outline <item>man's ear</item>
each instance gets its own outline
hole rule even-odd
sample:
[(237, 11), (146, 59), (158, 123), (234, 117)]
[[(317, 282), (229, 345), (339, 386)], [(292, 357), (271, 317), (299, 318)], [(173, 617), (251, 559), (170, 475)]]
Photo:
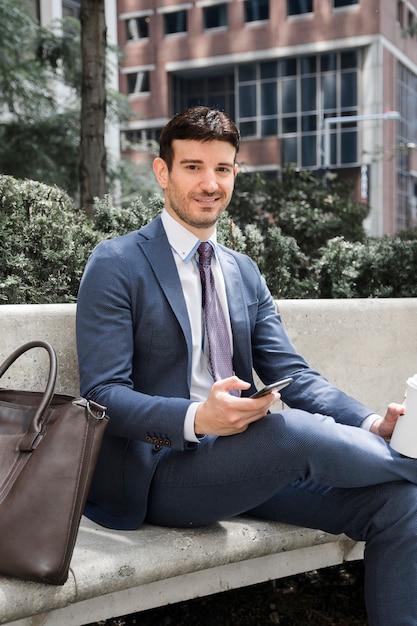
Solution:
[(162, 158), (158, 157), (153, 160), (153, 170), (157, 181), (161, 188), (164, 189), (166, 188), (168, 182), (169, 174), (168, 168), (166, 162)]
[(239, 167), (237, 163), (235, 163), (234, 168), (234, 176), (236, 177), (239, 171)]

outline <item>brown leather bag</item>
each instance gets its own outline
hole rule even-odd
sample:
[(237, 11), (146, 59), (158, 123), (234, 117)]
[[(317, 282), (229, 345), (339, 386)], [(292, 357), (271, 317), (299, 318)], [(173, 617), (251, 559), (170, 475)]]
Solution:
[(44, 392), (35, 392), (0, 389), (0, 574), (61, 586), (66, 581), (80, 522), (104, 432), (108, 421), (104, 407), (84, 399), (62, 394), (54, 394), (58, 364), (55, 351), (49, 343), (42, 341), (32, 341), (15, 350), (0, 367), (1, 378), (16, 359), (31, 348), (44, 348), (49, 354), (49, 378)]

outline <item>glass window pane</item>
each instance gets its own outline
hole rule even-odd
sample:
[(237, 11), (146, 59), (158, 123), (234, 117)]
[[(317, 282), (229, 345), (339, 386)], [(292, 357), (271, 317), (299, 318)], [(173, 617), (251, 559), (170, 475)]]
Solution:
[(297, 118), (295, 117), (287, 117), (282, 119), (282, 133), (285, 134), (293, 133), (297, 132)]
[(275, 61), (271, 61), (269, 62), (264, 62), (260, 64), (260, 69), (261, 79), (276, 78), (278, 69), (277, 62)]
[(245, 85), (239, 87), (239, 118), (252, 117), (256, 116), (256, 85)]
[(227, 26), (227, 4), (218, 4), (217, 5), (209, 6), (203, 8), (204, 29), (207, 29), (220, 27)]
[(301, 74), (306, 74), (315, 73), (316, 71), (316, 57), (302, 57), (300, 60), (300, 68)]
[(150, 19), (148, 15), (147, 17), (132, 18), (126, 21), (126, 36), (128, 41), (133, 41), (144, 38), (148, 38), (148, 27)]
[(275, 82), (270, 83), (265, 83), (261, 84), (261, 115), (273, 115), (277, 114), (278, 109), (277, 102), (277, 87)]
[(244, 137), (256, 136), (256, 123), (257, 122), (254, 121), (250, 122), (246, 122), (240, 123), (239, 127), (241, 136)]
[(257, 21), (262, 20), (269, 20), (269, 0), (245, 0), (245, 22)]
[(188, 92), (192, 95), (196, 95), (203, 94), (204, 92), (204, 79), (202, 78), (195, 78), (187, 81)]
[(321, 84), (322, 98), (323, 100), (322, 105), (325, 110), (331, 109), (335, 109), (337, 105), (336, 88), (336, 74), (326, 74), (321, 76)]
[(188, 108), (193, 107), (199, 105), (203, 104), (202, 103), (200, 98), (196, 96), (189, 96), (184, 100), (186, 101), (185, 108)]
[(207, 99), (207, 106), (211, 108), (223, 111), (227, 110), (226, 109), (226, 99), (224, 95), (218, 94), (216, 95), (209, 95)]
[(297, 111), (297, 88), (296, 79), (291, 79), (283, 81), (282, 86), (282, 102), (281, 109), (283, 113), (291, 113)]
[(333, 4), (334, 8), (344, 7), (345, 6), (358, 4), (359, 2), (359, 0), (333, 0)]
[[(79, 19), (80, 17), (80, 0), (62, 0), (62, 13), (63, 17), (73, 17)], [(40, 11), (41, 11), (39, 6), (40, 0), (31, 1), (33, 2), (29, 2), (29, 9), (35, 18), (40, 22)]]
[(275, 117), (274, 119), (262, 120), (261, 127), (261, 135), (264, 136), (276, 136), (278, 133), (277, 120)]
[(217, 76), (208, 76), (206, 80), (207, 82), (207, 87), (209, 91), (223, 91), (225, 88), (225, 80), (224, 82), (225, 77), (223, 76), (219, 76), (215, 75)]
[(301, 157), (301, 166), (306, 167), (316, 166), (316, 135), (303, 135), (302, 138), (302, 143), (301, 148), (302, 152)]
[(301, 80), (301, 108), (303, 112), (307, 111), (316, 110), (316, 77), (306, 78)]
[(328, 54), (323, 54), (321, 57), (321, 71), (323, 72), (332, 71), (336, 70), (337, 66), (337, 57), (335, 53), (332, 53)]
[(340, 56), (341, 60), (341, 69), (345, 69), (356, 68), (358, 67), (358, 54), (356, 50), (351, 50), (353, 51), (348, 51), (342, 52)]
[(357, 132), (356, 131), (352, 132), (341, 132), (341, 161), (343, 164), (356, 163), (357, 161)]
[(307, 13), (312, 12), (312, 0), (287, 0), (287, 7), (288, 15), (294, 15)]
[(281, 75), (284, 76), (295, 76), (297, 73), (297, 62), (295, 58), (288, 58), (290, 59), (285, 59), (280, 62), (280, 67)]
[(330, 136), (330, 164), (334, 164), (333, 165), (337, 163), (337, 135), (333, 132)]
[(356, 72), (349, 72), (341, 75), (341, 107), (352, 107), (357, 105), (357, 77)]
[(282, 155), (281, 159), (282, 163), (297, 163), (297, 139), (298, 138), (294, 137), (281, 138), (281, 147)]
[(149, 85), (149, 71), (141, 71), (137, 72), (127, 73), (128, 94), (141, 93), (148, 92), (150, 88)]
[(309, 132), (317, 130), (317, 119), (316, 115), (304, 115), (301, 119), (302, 132)]
[(256, 64), (247, 64), (239, 66), (239, 80), (240, 82), (251, 81), (256, 79)]
[(181, 32), (186, 32), (187, 28), (187, 14), (185, 10), (177, 11), (178, 12), (166, 13), (164, 16), (164, 30), (165, 34), (171, 34)]

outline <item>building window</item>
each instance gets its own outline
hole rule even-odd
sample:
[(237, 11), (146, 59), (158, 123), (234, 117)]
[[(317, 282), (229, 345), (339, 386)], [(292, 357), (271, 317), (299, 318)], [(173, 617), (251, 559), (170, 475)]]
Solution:
[(126, 37), (127, 41), (135, 41), (149, 37), (149, 30), (150, 16), (146, 15), (148, 16), (134, 17), (126, 20)]
[(322, 121), (324, 117), (346, 116), (346, 122), (330, 128), (331, 152), (331, 164), (338, 167), (358, 164), (356, 123), (349, 122), (349, 116), (358, 114), (358, 91), (357, 87), (359, 62), (357, 51), (347, 51), (289, 58), (281, 60), (246, 64), (238, 67), (237, 76), (237, 113), (236, 118), (243, 138), (277, 135), (281, 138), (282, 162), (294, 162), (300, 167), (311, 168), (321, 167), (323, 158), (322, 133)]
[(127, 72), (127, 87), (129, 95), (136, 94), (145, 93), (150, 91), (149, 71), (145, 70), (134, 72)]
[(311, 13), (313, 11), (312, 0), (287, 0), (287, 13), (289, 16), (294, 15), (298, 15), (307, 13)]
[[(398, 61), (397, 104), (397, 109), (400, 113), (401, 117), (398, 128), (397, 144), (405, 147), (417, 145), (417, 75)], [(410, 150), (401, 150), (398, 155), (397, 178), (397, 191), (396, 230), (404, 230), (415, 225), (415, 214), (410, 213), (410, 201), (415, 196), (413, 173), (414, 167), (410, 167), (411, 158)], [(413, 153), (417, 149), (412, 146)]]
[(244, 4), (245, 18), (245, 22), (262, 21), (269, 20), (269, 0), (245, 0)]
[(233, 69), (228, 68), (221, 73), (217, 72), (210, 75), (190, 77), (172, 76), (173, 110), (183, 110), (189, 107), (198, 105), (202, 105), (221, 110), (225, 112), (231, 117), (235, 118), (235, 85)]
[(220, 3), (222, 4), (217, 4), (203, 7), (203, 20), (205, 29), (210, 29), (223, 27), (227, 27), (227, 3)]
[(179, 11), (170, 12), (164, 14), (164, 31), (165, 35), (177, 33), (182, 33), (187, 31), (187, 13), (184, 9)]
[(124, 130), (121, 131), (121, 142), (122, 150), (124, 151), (137, 148), (142, 149), (147, 149), (150, 145), (159, 141), (159, 137), (162, 129), (157, 127), (157, 128), (142, 129)]
[(404, 7), (403, 0), (398, 0), (397, 5), (397, 22), (401, 25), (399, 26), (404, 27), (403, 14), (403, 9)]
[(359, 0), (333, 0), (333, 6), (334, 8), (338, 8), (352, 5), (356, 5), (359, 4)]
[(80, 15), (80, 8), (81, 0), (63, 0), (62, 5), (62, 17), (73, 17), (79, 19)]
[(28, 7), (31, 14), (33, 18), (40, 22), (41, 17), (40, 6), (40, 0), (29, 0)]

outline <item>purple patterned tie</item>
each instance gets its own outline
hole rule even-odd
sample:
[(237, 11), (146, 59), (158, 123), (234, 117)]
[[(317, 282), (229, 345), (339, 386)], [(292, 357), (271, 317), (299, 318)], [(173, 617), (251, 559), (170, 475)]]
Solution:
[(207, 242), (203, 242), (198, 246), (199, 258), (199, 269), (202, 286), (203, 302), (203, 307), (205, 315), (205, 322), (209, 348), (211, 369), (213, 378), (215, 381), (233, 376), (232, 358), (230, 344), (230, 339), (224, 314), (215, 286), (214, 276), (211, 270), (211, 261), (214, 251), (212, 246)]

